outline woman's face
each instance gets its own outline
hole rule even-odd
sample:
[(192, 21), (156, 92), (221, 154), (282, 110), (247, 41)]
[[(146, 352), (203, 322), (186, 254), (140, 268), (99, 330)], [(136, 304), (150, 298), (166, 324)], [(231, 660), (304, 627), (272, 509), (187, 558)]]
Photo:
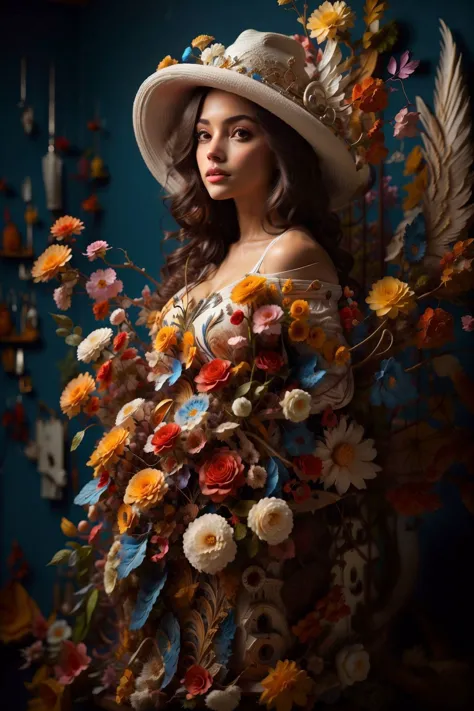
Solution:
[[(220, 200), (260, 194), (265, 197), (268, 192), (275, 162), (273, 154), (257, 121), (253, 103), (238, 96), (221, 90), (211, 90), (205, 98), (200, 115), (196, 124), (196, 158), (202, 180), (212, 199)], [(221, 175), (213, 175), (216, 171), (220, 171)]]

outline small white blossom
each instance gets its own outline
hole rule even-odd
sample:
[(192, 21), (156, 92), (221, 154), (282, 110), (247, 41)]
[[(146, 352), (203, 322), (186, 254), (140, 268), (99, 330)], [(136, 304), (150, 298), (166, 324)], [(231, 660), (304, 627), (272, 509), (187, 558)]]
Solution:
[(236, 416), (241, 417), (248, 417), (252, 410), (252, 404), (246, 397), (240, 397), (233, 401), (232, 407), (232, 411)]

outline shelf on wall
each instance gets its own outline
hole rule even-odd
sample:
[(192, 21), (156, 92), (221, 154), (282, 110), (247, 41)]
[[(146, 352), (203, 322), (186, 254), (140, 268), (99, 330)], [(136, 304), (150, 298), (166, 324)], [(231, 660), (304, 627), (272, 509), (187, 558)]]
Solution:
[(40, 339), (40, 335), (39, 331), (35, 330), (36, 331), (31, 331), (25, 334), (14, 333), (10, 335), (6, 336), (0, 336), (0, 345), (2, 344), (14, 346), (22, 346), (30, 344), (38, 343)]
[(0, 257), (7, 259), (34, 259), (36, 254), (31, 250), (25, 249), (20, 252), (11, 252), (0, 250)]

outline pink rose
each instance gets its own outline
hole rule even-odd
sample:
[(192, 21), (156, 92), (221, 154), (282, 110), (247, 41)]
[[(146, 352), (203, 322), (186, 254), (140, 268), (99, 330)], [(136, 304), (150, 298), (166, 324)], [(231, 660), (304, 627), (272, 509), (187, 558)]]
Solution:
[(195, 696), (205, 694), (212, 685), (213, 683), (213, 678), (208, 671), (199, 665), (195, 664), (189, 668), (181, 682), (185, 687), (188, 692), (186, 699), (191, 699)]
[(56, 677), (60, 684), (65, 685), (71, 684), (78, 675), (83, 671), (87, 669), (92, 659), (86, 653), (86, 647), (84, 643), (80, 643), (76, 645), (72, 642), (67, 640), (62, 643), (58, 661), (58, 665), (55, 666), (55, 671)]
[(401, 139), (408, 137), (415, 137), (418, 132), (417, 125), (419, 114), (419, 112), (409, 112), (406, 107), (395, 115), (394, 137)]
[(253, 329), (254, 333), (264, 333), (268, 335), (279, 335), (281, 332), (281, 320), (285, 314), (279, 305), (273, 304), (260, 306), (255, 312), (253, 316)]

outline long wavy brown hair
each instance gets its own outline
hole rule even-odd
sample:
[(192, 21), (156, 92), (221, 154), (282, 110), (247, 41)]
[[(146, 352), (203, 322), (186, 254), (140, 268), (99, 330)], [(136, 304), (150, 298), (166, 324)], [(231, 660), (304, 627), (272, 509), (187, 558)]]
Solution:
[[(161, 271), (162, 283), (158, 290), (161, 306), (186, 283), (190, 284), (197, 279), (204, 266), (212, 263), (217, 266), (224, 260), (230, 245), (240, 239), (236, 207), (233, 200), (212, 200), (201, 179), (197, 164), (195, 127), (210, 88), (200, 87), (194, 90), (179, 121), (168, 138), (167, 147), (170, 163), (182, 179), (184, 188), (177, 194), (163, 196), (170, 213), (179, 226), (178, 230), (165, 233), (164, 241), (177, 239), (181, 244), (168, 255)], [(322, 176), (318, 157), (308, 142), (292, 128), (270, 112), (255, 104), (254, 108), (257, 120), (276, 159), (276, 167), (266, 204), (266, 218), (269, 225), (279, 233), (293, 226), (304, 226), (318, 244), (326, 250), (338, 271), (340, 283), (346, 284), (353, 257), (339, 247), (342, 236), (340, 220), (329, 208), (329, 197)], [(276, 224), (271, 215), (279, 215)]]

